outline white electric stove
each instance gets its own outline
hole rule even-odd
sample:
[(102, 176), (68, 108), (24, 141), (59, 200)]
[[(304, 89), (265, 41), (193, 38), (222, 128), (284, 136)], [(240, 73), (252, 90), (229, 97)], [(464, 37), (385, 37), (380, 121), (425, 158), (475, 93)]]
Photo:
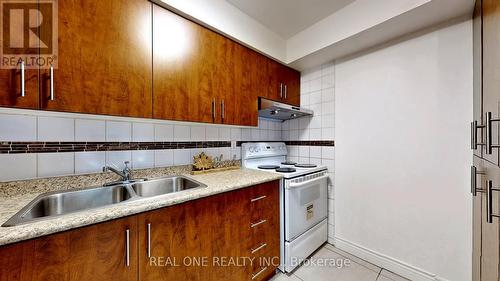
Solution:
[(281, 265), (279, 269), (284, 272), (290, 272), (294, 269), (306, 258), (327, 241), (327, 181), (328, 175), (326, 166), (303, 163), (298, 163), (287, 161), (287, 149), (285, 144), (280, 142), (273, 142), (269, 143), (242, 143), (242, 167), (282, 174), (283, 178), (280, 190), (280, 209)]

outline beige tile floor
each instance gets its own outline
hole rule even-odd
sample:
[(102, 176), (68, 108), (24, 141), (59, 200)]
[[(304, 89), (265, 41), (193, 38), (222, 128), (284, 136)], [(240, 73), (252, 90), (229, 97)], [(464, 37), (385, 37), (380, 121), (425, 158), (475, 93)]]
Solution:
[(279, 274), (270, 280), (275, 281), (409, 281), (409, 280), (395, 274), (347, 253), (329, 244), (325, 244), (322, 248), (317, 251), (311, 258), (316, 260), (327, 259), (343, 260), (347, 259), (350, 260), (350, 265), (342, 267), (330, 266), (320, 266), (317, 264), (303, 264), (290, 275)]

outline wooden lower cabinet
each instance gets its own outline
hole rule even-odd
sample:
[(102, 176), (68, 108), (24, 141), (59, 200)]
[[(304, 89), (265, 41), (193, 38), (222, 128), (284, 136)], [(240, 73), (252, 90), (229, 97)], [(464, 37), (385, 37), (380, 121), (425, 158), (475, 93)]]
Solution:
[[(0, 281), (35, 281), (126, 280), (188, 280), (192, 281), (199, 280), (267, 280), (274, 275), (279, 262), (279, 182), (275, 181), (247, 188), (220, 194), (128, 217), (0, 247)], [(127, 246), (129, 254), (127, 267)]]
[[(91, 280), (96, 281), (121, 280), (128, 281), (137, 280), (137, 272), (138, 266), (136, 253), (137, 245), (136, 227), (137, 221), (136, 217), (125, 218), (68, 231), (6, 246), (0, 248), (0, 281), (64, 281)], [(129, 262), (127, 267), (127, 229), (129, 233)]]
[[(146, 213), (139, 215), (139, 280), (253, 280), (265, 280), (274, 275), (276, 269), (279, 264), (279, 195), (278, 182), (270, 182), (253, 187), (214, 196)], [(269, 265), (265, 264), (266, 260), (275, 261)], [(261, 260), (264, 266), (260, 266)]]

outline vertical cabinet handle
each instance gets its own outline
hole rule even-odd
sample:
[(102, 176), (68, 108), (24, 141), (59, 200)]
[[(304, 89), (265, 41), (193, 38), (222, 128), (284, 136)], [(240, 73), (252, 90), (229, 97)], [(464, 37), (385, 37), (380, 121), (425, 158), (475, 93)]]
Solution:
[(283, 96), (283, 83), (280, 83), (280, 97), (282, 100)]
[(484, 189), (478, 189), (477, 186), (477, 175), (483, 175), (486, 173), (482, 172), (478, 172), (476, 167), (472, 165), (471, 168), (471, 194), (474, 196), (478, 195), (477, 194), (477, 192), (484, 192)]
[(151, 223), (148, 223), (147, 226), (147, 257), (150, 258), (151, 256)]
[(287, 86), (288, 85), (284, 84), (284, 96), (286, 100), (287, 98)]
[(471, 149), (473, 150), (477, 150), (478, 145), (484, 145), (484, 143), (478, 143), (477, 137), (477, 133), (478, 129), (482, 129), (486, 127), (483, 125), (478, 125), (478, 123), (477, 121), (473, 121), (472, 123), (471, 121)]
[(54, 68), (52, 64), (50, 67), (50, 100), (53, 101), (54, 101)]
[(126, 266), (129, 267), (130, 265), (130, 230), (128, 229), (127, 228), (125, 232), (126, 234)]
[(214, 98), (212, 101), (212, 114), (213, 122), (215, 122), (216, 116), (216, 102)]
[(493, 213), (493, 191), (500, 191), (500, 189), (496, 188), (493, 188), (493, 183), (490, 179), (488, 182), (486, 193), (487, 206), (486, 207), (486, 219), (487, 223), (492, 223), (493, 221), (493, 217), (500, 217), (500, 215), (498, 214)]
[(499, 148), (500, 146), (499, 144), (493, 144), (492, 141), (492, 128), (493, 122), (499, 122), (500, 120), (499, 118), (492, 118), (492, 113), (487, 111), (486, 116), (486, 154), (492, 154), (493, 147), (494, 148)]
[(221, 114), (222, 122), (224, 122), (225, 116), (225, 102), (226, 101), (222, 100), (221, 105)]
[(20, 66), (20, 95), (21, 97), (25, 97), (25, 62), (23, 61), (21, 61)]

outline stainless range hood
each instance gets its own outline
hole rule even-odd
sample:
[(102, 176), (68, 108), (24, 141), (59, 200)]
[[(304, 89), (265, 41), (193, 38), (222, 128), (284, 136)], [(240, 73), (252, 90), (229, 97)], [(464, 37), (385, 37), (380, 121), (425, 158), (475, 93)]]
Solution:
[(265, 118), (281, 120), (283, 121), (297, 118), (305, 116), (309, 116), (313, 115), (313, 111), (295, 106), (290, 105), (278, 102), (263, 98), (259, 98), (259, 117), (263, 117)]

